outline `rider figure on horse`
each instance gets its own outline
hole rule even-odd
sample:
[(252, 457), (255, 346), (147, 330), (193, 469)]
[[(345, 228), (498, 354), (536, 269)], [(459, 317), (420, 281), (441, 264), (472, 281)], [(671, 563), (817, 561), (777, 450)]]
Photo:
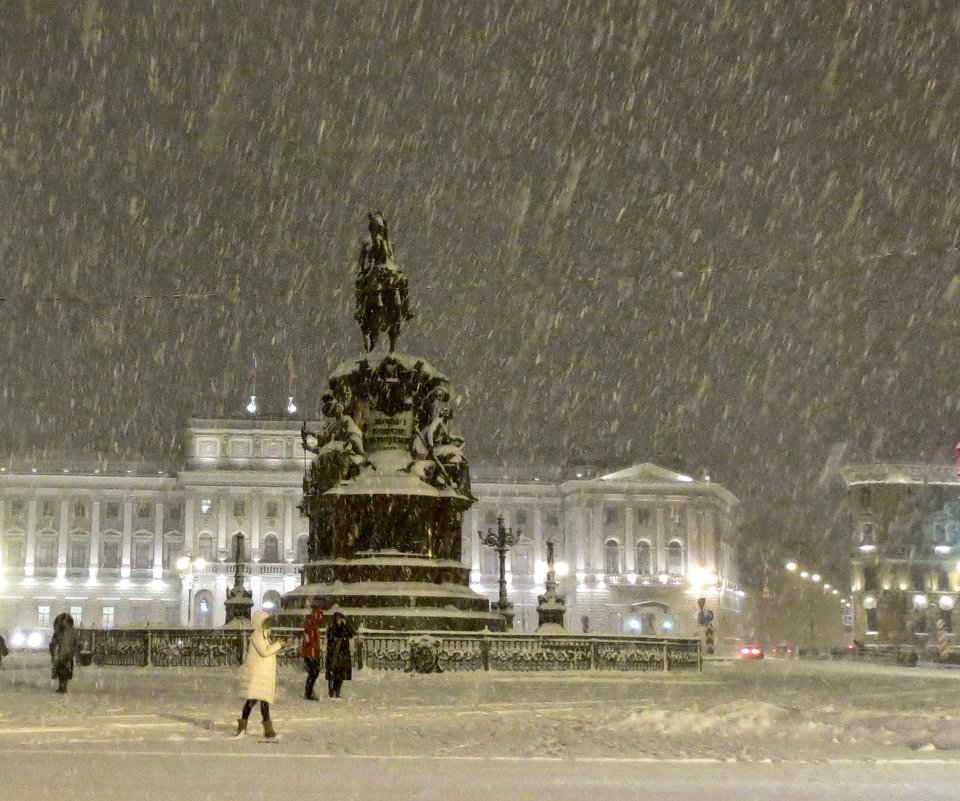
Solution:
[(403, 321), (411, 319), (413, 315), (409, 308), (407, 278), (393, 259), (393, 250), (389, 237), (386, 221), (381, 212), (368, 215), (369, 239), (362, 244), (357, 270), (356, 283), (356, 306), (355, 319), (360, 323), (367, 352), (373, 350), (381, 332), (386, 332), (390, 340), (390, 351), (394, 350), (395, 342)]

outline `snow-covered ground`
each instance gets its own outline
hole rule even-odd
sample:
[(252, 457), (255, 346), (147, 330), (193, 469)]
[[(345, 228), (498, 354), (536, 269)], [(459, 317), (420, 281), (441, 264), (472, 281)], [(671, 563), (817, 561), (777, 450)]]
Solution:
[[(302, 672), (284, 670), (273, 717), (282, 742), (265, 744), (255, 735), (230, 739), (241, 703), (236, 669), (79, 668), (66, 696), (54, 694), (44, 656), (13, 654), (0, 669), (0, 776), (17, 783), (17, 798), (31, 798), (32, 776), (42, 783), (47, 764), (71, 764), (70, 771), (96, 770), (103, 781), (143, 783), (149, 791), (164, 789), (164, 777), (179, 784), (178, 797), (210, 798), (246, 770), (259, 771), (282, 787), (323, 761), (326, 771), (358, 785), (349, 796), (317, 791), (317, 797), (363, 797), (363, 782), (419, 781), (420, 798), (445, 797), (440, 788), (452, 782), (462, 799), (500, 797), (493, 788), (509, 776), (539, 788), (526, 796), (560, 798), (583, 782), (610, 778), (607, 798), (636, 797), (627, 792), (656, 777), (684, 776), (696, 798), (697, 776), (716, 774), (715, 787), (723, 786), (723, 775), (768, 774), (750, 782), (765, 787), (788, 766), (795, 776), (810, 773), (806, 792), (785, 797), (830, 798), (812, 793), (817, 775), (849, 776), (862, 790), (879, 771), (893, 783), (909, 773), (943, 787), (960, 778), (960, 671), (845, 663), (780, 661), (708, 663), (702, 674), (542, 674), (452, 673), (428, 676), (359, 671), (340, 700), (304, 701)], [(494, 794), (470, 794), (456, 777), (480, 777)], [(277, 798), (262, 787), (249, 797)], [(255, 709), (250, 728), (259, 732), (259, 713)], [(938, 797), (936, 787), (925, 787), (926, 798)]]

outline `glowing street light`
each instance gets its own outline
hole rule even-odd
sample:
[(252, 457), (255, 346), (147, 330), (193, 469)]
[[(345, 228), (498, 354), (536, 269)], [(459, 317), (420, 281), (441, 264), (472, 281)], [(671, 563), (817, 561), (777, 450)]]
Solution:
[(786, 562), (786, 569), (792, 572), (797, 571), (798, 567), (797, 563), (793, 561)]
[(245, 409), (251, 414), (255, 414), (257, 411), (257, 404), (255, 395), (251, 395), (250, 400)]

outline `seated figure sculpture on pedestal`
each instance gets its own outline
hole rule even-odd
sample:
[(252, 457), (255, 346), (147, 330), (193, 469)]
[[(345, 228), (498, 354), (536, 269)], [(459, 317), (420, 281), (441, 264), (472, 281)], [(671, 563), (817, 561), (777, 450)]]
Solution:
[[(322, 399), (324, 414), (332, 420), (321, 432), (311, 432), (304, 427), (300, 430), (303, 449), (317, 455), (311, 464), (309, 475), (304, 481), (306, 492), (308, 486), (321, 493), (343, 480), (351, 478), (359, 473), (360, 468), (373, 465), (367, 458), (364, 451), (362, 430), (352, 417), (345, 412), (342, 403), (334, 398), (329, 392)], [(310, 436), (316, 440), (315, 444), (309, 444)]]
[(440, 406), (429, 424), (414, 434), (411, 449), (413, 460), (408, 467), (410, 471), (439, 488), (451, 488), (457, 490), (466, 497), (472, 497), (470, 490), (467, 462), (463, 450), (465, 442), (464, 437), (453, 429), (450, 423), (454, 414), (449, 406)]

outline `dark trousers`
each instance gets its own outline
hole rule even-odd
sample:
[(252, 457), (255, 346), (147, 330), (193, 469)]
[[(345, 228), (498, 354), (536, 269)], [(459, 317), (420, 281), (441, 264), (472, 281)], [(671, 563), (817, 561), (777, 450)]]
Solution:
[(320, 658), (306, 657), (304, 659), (307, 670), (307, 675), (304, 692), (305, 697), (310, 697), (313, 693), (315, 683), (321, 672), (321, 662)]
[(339, 697), (341, 689), (343, 683), (343, 679), (334, 679), (328, 681), (328, 693), (330, 697)]
[(266, 722), (270, 720), (269, 703), (264, 701), (259, 701), (256, 699), (247, 699), (242, 710), (242, 719), (247, 720), (252, 710), (257, 703), (260, 704), (262, 720)]

